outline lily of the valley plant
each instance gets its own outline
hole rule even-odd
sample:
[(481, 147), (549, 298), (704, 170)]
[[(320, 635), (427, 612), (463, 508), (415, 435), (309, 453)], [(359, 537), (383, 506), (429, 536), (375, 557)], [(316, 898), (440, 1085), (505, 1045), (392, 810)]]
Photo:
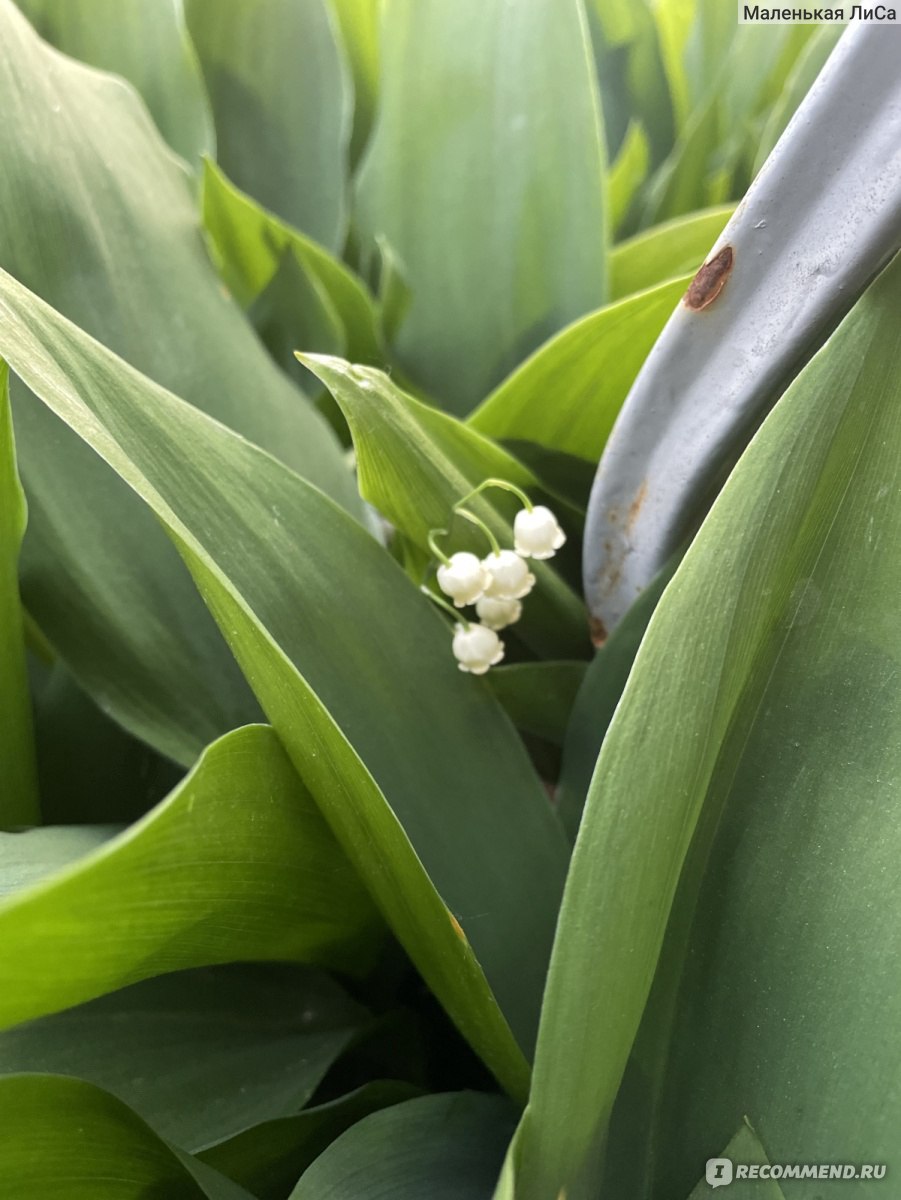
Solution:
[[(901, 1174), (901, 906), (896, 878), (901, 846), (901, 444), (899, 27), (740, 23), (726, 0), (0, 0), (0, 1192), (14, 1200), (691, 1200), (707, 1193), (706, 1160), (732, 1160), (736, 1186), (768, 1200), (890, 1200)], [(835, 1163), (837, 1181), (772, 1169)]]

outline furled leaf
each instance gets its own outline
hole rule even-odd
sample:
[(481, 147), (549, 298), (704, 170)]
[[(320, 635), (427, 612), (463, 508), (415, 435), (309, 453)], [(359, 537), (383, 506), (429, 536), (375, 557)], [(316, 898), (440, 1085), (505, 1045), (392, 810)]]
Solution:
[[(516, 733), (482, 683), (459, 673), (450, 654), (448, 626), (380, 546), (345, 512), (279, 462), (155, 385), (64, 320), (8, 276), (0, 275), (0, 354), (145, 498), (173, 536), (299, 772), (405, 948), (461, 1030), (512, 1092), (522, 1095), (526, 1068), (507, 1022), (526, 1051), (531, 1046), (567, 857), (566, 842)], [(384, 702), (386, 681), (403, 678), (389, 705)]]
[(0, 732), (0, 781), (0, 828), (37, 823), (39, 807), (33, 723), (26, 665), (25, 639), (18, 579), (18, 564), (21, 541), (26, 522), (26, 505), (18, 475), (9, 404), (7, 365), (0, 358)]
[(162, 1136), (191, 1151), (239, 1134), (251, 1126), (296, 1112), (306, 1103), (332, 1063), (342, 1053), (367, 1017), (325, 974), (306, 968), (228, 967), (179, 972), (150, 979), (67, 1011), (0, 1033), (0, 1075), (32, 1072), (72, 1076), (94, 1083), (129, 1105)]
[[(200, 239), (188, 178), (160, 139), (132, 91), (120, 82), (63, 57), (42, 43), (9, 0), (0, 0), (0, 212), (0, 265), (142, 370), (278, 456), (355, 510), (354, 486), (330, 430), (270, 360), (234, 303), (226, 298)], [(128, 728), (186, 766), (219, 734), (259, 717), (259, 710), (174, 551), (150, 513), (70, 431), (14, 384), (13, 405), (19, 464), (31, 511), (22, 562), (22, 598), (40, 628), (91, 696)]]
[[(53, 1012), (136, 981), (179, 968), (239, 960), (293, 960), (319, 962), (359, 971), (370, 960), (377, 923), (366, 895), (270, 728), (251, 727), (229, 734), (208, 749), (182, 784), (142, 821), (32, 885), (8, 895), (0, 908), (0, 936), (5, 950), (0, 965), (0, 1028)], [(15, 882), (32, 858), (46, 871), (49, 837), (61, 838), (66, 859), (74, 858), (67, 845), (83, 852), (92, 827), (76, 827), (71, 831), (38, 830), (28, 833), (0, 835), (1, 862), (11, 862)]]
[(203, 1163), (167, 1144), (125, 1104), (94, 1085), (75, 1079), (43, 1074), (23, 1074), (0, 1078), (0, 1176), (9, 1196), (21, 1200), (135, 1200), (156, 1195), (167, 1200), (252, 1200), (250, 1194)]
[[(453, 505), (487, 478), (501, 478), (534, 493), (539, 486), (536, 478), (511, 455), (457, 419), (413, 398), (399, 389), (385, 373), (332, 358), (305, 355), (300, 358), (329, 389), (347, 419), (354, 441), (361, 494), (422, 549), (426, 548), (430, 530), (449, 526)], [(533, 561), (529, 565), (538, 580), (515, 631), (541, 654), (564, 657), (585, 653), (586, 629), (583, 602), (549, 564)], [(488, 524), (502, 546), (513, 546), (512, 517), (521, 504), (507, 493), (495, 489), (476, 497), (468, 507)], [(470, 549), (482, 555), (490, 550), (483, 533), (461, 519), (454, 524), (452, 549)]]
[(471, 428), (496, 439), (532, 442), (592, 462), (597, 462), (624, 398), (649, 351), (685, 289), (688, 279), (677, 279), (604, 308), (572, 324), (528, 358), (475, 410), (468, 423)]
[(95, 67), (123, 76), (139, 91), (162, 134), (172, 148), (194, 167), (199, 167), (201, 156), (215, 152), (212, 116), (197, 58), (186, 29), (178, 0), (155, 0), (154, 4), (136, 0), (16, 0), (19, 6), (42, 36), (58, 49)]
[[(603, 157), (598, 103), (583, 14), (579, 0), (558, 0), (553, 4), (485, 4), (480, 0), (394, 0), (385, 6), (382, 33), (382, 73), (379, 117), (358, 181), (358, 223), (366, 239), (385, 234), (403, 262), (413, 299), (394, 346), (398, 360), (414, 381), (456, 413), (466, 413), (529, 351), (569, 321), (603, 303), (605, 290), (605, 219), (602, 191)], [(567, 203), (560, 204), (561, 181), (565, 181)]]
[(217, 136), (218, 159), (226, 175), (268, 209), (332, 251), (340, 249), (347, 229), (347, 159), (353, 114), (353, 90), (349, 70), (328, 0), (186, 0), (185, 8), (189, 30), (197, 49), (212, 103)]
[(250, 1190), (261, 1200), (282, 1200), (300, 1176), (339, 1135), (372, 1113), (413, 1098), (418, 1093), (410, 1084), (391, 1081), (375, 1081), (335, 1100), (306, 1108), (296, 1114), (263, 1122), (203, 1151), (199, 1156), (203, 1161)]
[(898, 894), (891, 865), (901, 851), (896, 816), (900, 779), (897, 599), (901, 578), (895, 546), (901, 534), (901, 446), (897, 420), (901, 347), (893, 333), (901, 300), (901, 263), (883, 274), (785, 394), (737, 466), (656, 609), (603, 747), (576, 845), (550, 970), (530, 1102), (519, 1141), (522, 1200), (566, 1190), (570, 1200), (595, 1197), (607, 1121), (659, 960), (659, 972), (639, 1049), (650, 1105), (646, 1145), (631, 1158), (636, 1175), (651, 1170), (650, 1191), (688, 1192), (712, 1145), (723, 1145), (747, 1111), (774, 1161), (825, 1161), (890, 1160), (897, 1149), (899, 1056), (891, 1034), (899, 1024)]
[(522, 732), (562, 745), (570, 712), (586, 672), (585, 662), (557, 662), (517, 663), (496, 668), (489, 673), (488, 682), (495, 695), (503, 705), (515, 724)]
[(695, 272), (704, 261), (733, 211), (733, 206), (727, 205), (690, 214), (651, 228), (615, 246), (610, 255), (611, 296), (615, 299), (652, 287), (672, 277)]
[(428, 1096), (399, 1104), (364, 1118), (336, 1140), (305, 1172), (288, 1200), (409, 1200), (486, 1200), (503, 1161), (503, 1149), (513, 1129), (512, 1108), (500, 1097), (465, 1092)]
[[(307, 280), (311, 301), (339, 325), (345, 354), (357, 361), (380, 363), (383, 357), (374, 298), (360, 279), (329, 251), (261, 207), (249, 196), (239, 191), (213, 162), (206, 161), (203, 186), (203, 223), (213, 242), (223, 278), (241, 304), (247, 306), (257, 299), (272, 279), (284, 257), (289, 254)], [(297, 320), (292, 326), (293, 348), (319, 348), (322, 343), (315, 341), (315, 327)]]

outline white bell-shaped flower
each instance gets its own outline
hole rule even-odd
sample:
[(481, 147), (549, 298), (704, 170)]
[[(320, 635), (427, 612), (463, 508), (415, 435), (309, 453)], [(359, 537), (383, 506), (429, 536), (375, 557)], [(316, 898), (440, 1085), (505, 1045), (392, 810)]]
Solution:
[(522, 612), (522, 603), (516, 598), (496, 598), (486, 594), (476, 604), (476, 611), (481, 623), (491, 630), (500, 630), (515, 623), (520, 619)]
[(523, 509), (518, 512), (514, 521), (514, 541), (516, 552), (520, 555), (541, 560), (551, 558), (566, 541), (566, 537), (555, 516), (546, 506), (536, 505), (531, 510)]
[(486, 589), (485, 595), (501, 599), (520, 599), (530, 592), (535, 583), (535, 576), (529, 572), (528, 566), (524, 559), (513, 550), (506, 549), (490, 554), (481, 562), (492, 578)]
[(460, 670), (477, 675), (485, 674), (490, 667), (501, 661), (504, 655), (504, 646), (496, 632), (481, 624), (456, 624), (453, 642), (453, 652)]
[(437, 581), (442, 591), (452, 599), (457, 607), (473, 604), (484, 594), (491, 582), (491, 576), (477, 556), (468, 552), (457, 552), (451, 556), (448, 562), (440, 565), (437, 570)]

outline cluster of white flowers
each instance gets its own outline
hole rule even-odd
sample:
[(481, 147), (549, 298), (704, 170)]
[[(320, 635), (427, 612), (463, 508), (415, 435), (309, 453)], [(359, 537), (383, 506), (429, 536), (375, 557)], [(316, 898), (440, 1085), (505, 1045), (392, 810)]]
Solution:
[[(537, 582), (528, 567), (527, 559), (550, 559), (565, 542), (565, 535), (553, 513), (546, 506), (532, 505), (525, 493), (502, 480), (487, 480), (455, 506), (454, 512), (480, 526), (493, 548), (484, 559), (464, 550), (448, 556), (440, 552), (430, 536), (430, 544), (440, 560), (437, 570), (437, 582), (442, 592), (451, 599), (456, 608), (474, 605), (479, 622), (462, 619), (455, 624), (452, 648), (460, 670), (478, 675), (484, 674), (504, 657), (504, 645), (497, 632), (516, 623), (522, 615), (522, 602)], [(482, 521), (461, 505), (485, 487), (498, 487), (514, 492), (524, 504), (514, 519), (514, 549), (502, 549)]]

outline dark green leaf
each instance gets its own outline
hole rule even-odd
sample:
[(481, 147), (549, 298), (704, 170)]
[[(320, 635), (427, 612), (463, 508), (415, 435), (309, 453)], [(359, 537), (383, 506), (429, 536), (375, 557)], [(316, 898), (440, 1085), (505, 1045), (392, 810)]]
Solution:
[(523, 732), (559, 745), (563, 742), (571, 709), (586, 672), (585, 662), (558, 662), (520, 663), (494, 668), (488, 676), (489, 685), (508, 713), (516, 726)]

